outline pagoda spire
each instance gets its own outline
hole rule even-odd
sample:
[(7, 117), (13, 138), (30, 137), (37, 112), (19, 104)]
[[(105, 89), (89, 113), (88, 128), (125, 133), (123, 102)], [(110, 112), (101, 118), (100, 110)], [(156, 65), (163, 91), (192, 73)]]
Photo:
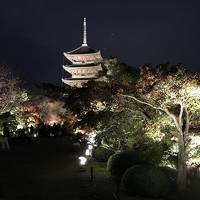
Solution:
[(84, 29), (83, 34), (83, 42), (82, 46), (87, 46), (87, 32), (86, 21), (86, 17), (84, 17), (83, 25)]

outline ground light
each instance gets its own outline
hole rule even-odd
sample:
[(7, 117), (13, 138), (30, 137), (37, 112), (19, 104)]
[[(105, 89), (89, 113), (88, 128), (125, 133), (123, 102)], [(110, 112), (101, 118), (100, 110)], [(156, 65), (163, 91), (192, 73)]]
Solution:
[(87, 158), (83, 156), (81, 156), (78, 158), (80, 162), (79, 164), (82, 166), (85, 166), (87, 162)]
[(36, 132), (35, 134), (34, 132), (33, 137), (36, 138), (37, 136)]
[[(87, 160), (91, 158), (92, 155), (93, 145), (89, 144), (88, 143), (87, 148), (85, 152), (85, 156), (87, 157), (82, 156), (78, 157), (80, 166), (81, 166), (82, 170), (85, 170), (84, 166), (87, 164)], [(93, 166), (91, 166), (90, 169), (90, 181), (93, 182), (94, 177)]]
[(90, 150), (94, 149), (93, 148), (93, 147), (90, 143), (88, 146), (89, 151)]
[(85, 154), (86, 156), (90, 156), (90, 150), (88, 149), (86, 149)]
[(92, 152), (93, 146), (90, 144), (88, 144), (88, 146), (85, 152), (85, 155), (88, 156), (92, 156)]

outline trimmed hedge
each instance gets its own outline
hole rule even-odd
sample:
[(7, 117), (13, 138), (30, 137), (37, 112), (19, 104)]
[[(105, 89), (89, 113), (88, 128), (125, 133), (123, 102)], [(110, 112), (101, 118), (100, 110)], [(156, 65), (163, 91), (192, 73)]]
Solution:
[(138, 164), (152, 164), (152, 158), (145, 155), (145, 153), (141, 151), (122, 151), (124, 152), (120, 152), (116, 153), (109, 158), (107, 164), (107, 170), (111, 175), (111, 176), (115, 182), (119, 183), (123, 174), (128, 168)]
[(115, 152), (107, 148), (101, 146), (96, 148), (95, 148), (93, 152), (93, 156), (96, 161), (101, 162), (106, 162), (112, 154), (116, 153)]
[(132, 195), (137, 195), (147, 197), (162, 197), (167, 195), (169, 191), (169, 184), (168, 179), (164, 172), (163, 172), (161, 168), (152, 166), (150, 165), (137, 165), (127, 169), (122, 178), (121, 185), (122, 188), (127, 194)]
[(169, 191), (170, 193), (174, 193), (176, 192), (177, 184), (177, 171), (178, 170), (167, 167), (160, 167), (161, 171), (165, 174), (168, 180), (169, 184)]

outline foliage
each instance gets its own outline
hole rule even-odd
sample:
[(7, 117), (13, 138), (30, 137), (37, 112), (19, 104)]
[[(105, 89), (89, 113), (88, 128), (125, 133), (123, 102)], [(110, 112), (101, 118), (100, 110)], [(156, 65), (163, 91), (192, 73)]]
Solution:
[(166, 196), (167, 192), (168, 194), (169, 186), (168, 180), (167, 178), (160, 168), (148, 165), (138, 165), (130, 168), (124, 173), (122, 180), (122, 186), (125, 191), (130, 195), (136, 195), (148, 197), (161, 197)]
[(44, 84), (39, 87), (43, 89), (46, 96), (53, 100), (58, 100), (64, 102), (64, 107), (70, 110), (77, 118), (75, 125), (75, 127), (83, 129), (89, 128), (98, 132), (96, 140), (98, 144), (104, 144), (116, 150), (123, 149), (137, 142), (144, 132), (142, 130), (143, 126), (142, 121), (145, 116), (139, 116), (140, 111), (129, 114), (128, 110), (123, 109), (123, 102), (117, 97), (120, 90), (127, 90), (131, 85), (135, 83), (138, 78), (139, 70), (126, 65), (115, 58), (104, 59), (102, 64), (105, 74), (97, 81), (90, 81), (81, 88), (57, 87), (50, 84)]
[[(23, 114), (25, 117), (25, 119), (33, 119), (37, 125), (38, 124), (42, 122), (46, 124), (52, 125), (55, 123), (63, 123), (67, 124), (68, 127), (73, 127), (76, 121), (76, 117), (73, 114), (65, 105), (63, 101), (50, 99), (51, 98), (41, 96), (37, 96), (35, 97), (31, 97), (29, 101), (24, 104), (22, 108)], [(26, 122), (29, 123), (30, 125), (30, 122)]]
[(126, 64), (121, 62), (119, 59), (115, 58), (107, 58), (109, 59), (104, 59), (103, 64), (102, 62), (102, 67), (105, 69), (106, 73), (106, 78), (115, 82), (123, 86), (128, 87), (128, 86), (133, 84), (137, 79), (139, 75), (139, 70), (136, 68), (131, 67), (127, 65)]
[(17, 125), (16, 116), (10, 113), (11, 112), (5, 112), (7, 113), (2, 113), (4, 114), (0, 115), (0, 135), (3, 131), (3, 123), (7, 123), (9, 127), (9, 130), (12, 131), (16, 129)]
[(116, 153), (109, 158), (107, 164), (107, 170), (110, 174), (114, 182), (119, 183), (123, 174), (126, 170), (128, 168), (134, 165), (135, 163), (140, 162), (140, 157), (139, 155), (135, 156), (132, 155), (134, 155), (133, 151), (126, 151), (122, 152)]
[(176, 192), (177, 186), (176, 188), (177, 180), (177, 170), (175, 169), (173, 169), (169, 167), (160, 167), (160, 170), (164, 173), (168, 180), (169, 186), (169, 191), (171, 194)]
[(107, 169), (108, 171), (111, 175), (114, 181), (118, 182), (120, 181), (123, 174), (128, 168), (134, 165), (141, 164), (149, 164), (156, 165), (160, 163), (162, 156), (161, 150), (158, 144), (157, 144), (150, 146), (133, 151), (134, 150), (124, 151), (116, 153), (110, 157), (107, 163)]
[(150, 66), (145, 66), (141, 69), (140, 78), (137, 83), (135, 89), (138, 93), (139, 99), (136, 94), (134, 95), (125, 95), (127, 98), (132, 99), (137, 102), (145, 106), (148, 106), (153, 109), (160, 114), (165, 114), (171, 121), (172, 126), (175, 128), (174, 134), (177, 139), (178, 147), (178, 181), (179, 191), (181, 192), (185, 189), (186, 183), (186, 163), (189, 157), (189, 145), (191, 141), (189, 129), (191, 124), (192, 120), (197, 119), (198, 112), (200, 108), (200, 94), (199, 96), (200, 88), (200, 73), (190, 73), (185, 70), (181, 65), (175, 66), (170, 66), (167, 64), (165, 65), (160, 65), (154, 68)]
[(96, 129), (98, 132), (96, 139), (97, 143), (100, 144), (106, 145), (115, 150), (115, 151), (119, 150), (123, 150), (132, 147), (133, 144), (138, 142), (138, 140), (142, 140), (143, 134), (142, 127), (143, 129), (142, 123), (143, 122), (136, 119), (135, 120), (135, 116), (130, 115), (129, 119), (128, 116), (124, 116), (122, 113), (118, 113), (114, 112), (112, 117), (108, 118), (107, 119), (107, 123), (100, 121)]
[(0, 92), (1, 90), (0, 97), (0, 115), (4, 114), (2, 113), (10, 112), (17, 107), (19, 107), (21, 104), (22, 103), (28, 99), (28, 97), (26, 91), (21, 87), (21, 83), (19, 79), (13, 77), (13, 76), (10, 71), (6, 68), (1, 66), (0, 69)]
[(95, 148), (93, 152), (93, 157), (94, 157), (96, 161), (101, 162), (106, 162), (111, 155), (114, 154), (114, 151), (105, 147), (101, 146), (100, 146), (96, 148)]
[(37, 87), (41, 92), (42, 90), (42, 95), (43, 95), (53, 100), (58, 101), (56, 100), (61, 101), (65, 99), (65, 95), (67, 95), (68, 90), (72, 90), (66, 85), (65, 87), (59, 86), (49, 83), (45, 83), (37, 85)]

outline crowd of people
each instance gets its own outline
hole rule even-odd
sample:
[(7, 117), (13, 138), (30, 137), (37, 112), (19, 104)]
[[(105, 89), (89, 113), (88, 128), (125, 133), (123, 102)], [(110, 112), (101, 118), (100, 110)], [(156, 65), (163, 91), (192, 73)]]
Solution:
[(12, 130), (11, 132), (7, 123), (3, 123), (3, 129), (2, 133), (3, 133), (0, 138), (0, 142), (2, 147), (2, 150), (10, 150), (9, 138), (13, 137), (18, 138), (22, 138), (30, 142), (36, 137), (49, 137), (53, 136), (55, 137), (68, 136), (72, 135), (71, 131), (67, 125), (66, 124), (60, 125), (62, 124), (57, 124), (55, 123), (51, 126), (47, 124), (42, 123), (40, 124), (36, 127), (34, 128), (31, 124), (31, 126), (19, 129), (17, 129), (14, 133)]

